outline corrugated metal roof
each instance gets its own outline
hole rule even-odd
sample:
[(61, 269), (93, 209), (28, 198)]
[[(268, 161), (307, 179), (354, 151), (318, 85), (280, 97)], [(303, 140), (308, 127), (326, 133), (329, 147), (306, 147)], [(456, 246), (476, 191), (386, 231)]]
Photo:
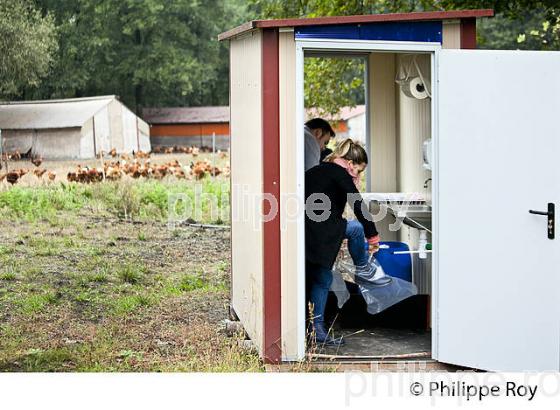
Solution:
[(445, 11), (423, 12), (399, 13), (378, 14), (345, 16), (336, 16), (309, 18), (281, 19), (271, 20), (254, 20), (220, 34), (217, 38), (221, 41), (226, 40), (252, 30), (256, 29), (288, 27), (294, 27), (318, 25), (349, 24), (354, 24), (399, 21), (415, 21), (438, 20), (461, 19), (484, 17), (492, 17), (494, 13), (493, 9), (477, 9), (475, 10), (461, 10)]
[(111, 101), (116, 98), (115, 95), (105, 96), (69, 99), (7, 102), (0, 102), (0, 129), (39, 129), (62, 128), (80, 127), (92, 116)]
[(151, 124), (181, 124), (204, 123), (228, 123), (230, 118), (229, 106), (208, 106), (206, 107), (173, 107), (151, 108), (143, 109), (142, 114), (144, 120)]

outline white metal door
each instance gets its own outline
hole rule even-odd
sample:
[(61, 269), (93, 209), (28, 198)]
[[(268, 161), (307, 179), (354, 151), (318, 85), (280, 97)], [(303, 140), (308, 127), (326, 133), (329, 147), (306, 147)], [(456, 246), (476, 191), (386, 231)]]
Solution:
[(499, 371), (560, 370), (560, 237), (552, 240), (547, 237), (547, 216), (530, 214), (529, 210), (546, 211), (550, 201), (560, 208), (560, 52), (442, 50), (437, 52), (437, 114), (438, 132), (436, 146), (435, 250), (436, 256), (434, 355), (439, 361), (482, 369)]

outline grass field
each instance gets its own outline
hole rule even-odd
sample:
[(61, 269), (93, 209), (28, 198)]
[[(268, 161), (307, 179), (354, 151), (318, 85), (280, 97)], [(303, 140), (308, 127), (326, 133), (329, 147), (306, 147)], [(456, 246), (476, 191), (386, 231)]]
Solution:
[[(55, 182), (40, 181), (30, 174), (12, 188), (5, 183), (0, 189), (0, 349), (0, 371), (261, 371), (264, 367), (256, 355), (239, 347), (237, 338), (229, 338), (221, 332), (219, 322), (227, 317), (230, 280), (230, 235), (227, 226), (222, 229), (197, 228), (183, 225), (170, 230), (167, 225), (167, 200), (169, 192), (194, 195), (196, 183), (200, 183), (203, 191), (216, 193), (223, 213), (216, 215), (210, 202), (204, 204), (196, 222), (227, 225), (229, 181), (226, 177), (207, 177), (200, 181), (178, 179), (169, 176), (160, 181), (128, 178), (119, 181), (90, 184), (66, 183), (62, 177), (78, 162), (44, 163), (44, 168), (58, 172)], [(180, 154), (156, 156), (153, 160), (163, 162), (176, 158), (187, 166), (192, 158)]]

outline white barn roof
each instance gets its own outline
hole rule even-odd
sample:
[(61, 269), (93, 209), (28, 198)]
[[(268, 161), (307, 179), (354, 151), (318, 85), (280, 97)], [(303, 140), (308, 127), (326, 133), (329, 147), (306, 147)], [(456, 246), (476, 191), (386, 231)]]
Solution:
[(0, 129), (40, 129), (63, 128), (80, 127), (91, 117), (110, 102), (117, 97), (113, 95), (106, 96), (53, 100), (24, 101), (12, 102), (4, 102), (0, 103)]

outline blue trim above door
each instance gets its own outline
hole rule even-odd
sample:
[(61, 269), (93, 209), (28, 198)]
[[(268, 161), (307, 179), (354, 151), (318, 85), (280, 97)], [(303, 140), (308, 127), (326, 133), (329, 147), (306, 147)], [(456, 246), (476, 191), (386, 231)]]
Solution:
[(423, 21), (421, 22), (390, 22), (359, 24), (349, 24), (314, 26), (301, 26), (295, 28), (295, 39), (308, 39), (312, 38), (323, 39), (381, 40), (394, 41), (402, 41), (425, 42), (442, 43), (442, 21)]

